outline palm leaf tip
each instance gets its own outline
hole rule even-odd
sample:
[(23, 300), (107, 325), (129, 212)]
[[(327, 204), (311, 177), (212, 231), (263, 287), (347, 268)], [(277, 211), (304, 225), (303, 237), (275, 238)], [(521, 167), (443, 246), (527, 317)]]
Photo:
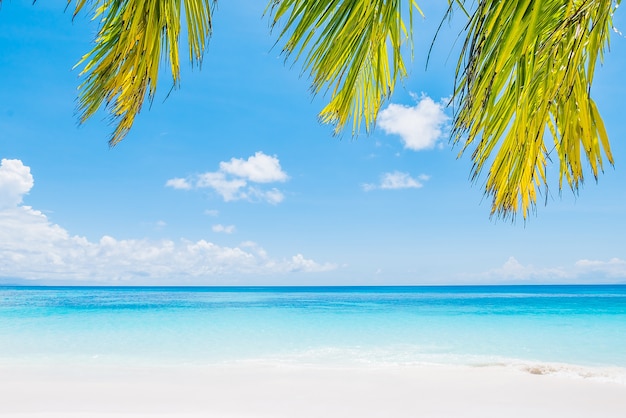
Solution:
[[(94, 13), (94, 19), (101, 21), (93, 49), (81, 59), (77, 66), (83, 66), (80, 75), (86, 77), (79, 87), (79, 100), (78, 109), (82, 123), (103, 106), (108, 110), (112, 118), (117, 124), (109, 142), (112, 147), (120, 142), (128, 133), (147, 96), (150, 101), (155, 96), (161, 62), (169, 63), (173, 85), (177, 87), (179, 79), (179, 37), (181, 29), (181, 0), (98, 0)], [(183, 0), (189, 43), (189, 56), (191, 63), (200, 62), (212, 30), (211, 13), (211, 0)], [(87, 0), (79, 0), (76, 4), (75, 13), (80, 12)]]
[[(285, 22), (278, 39), (287, 39), (283, 51), (286, 57), (295, 56), (294, 60), (302, 59), (304, 71), (309, 73), (312, 81), (312, 91), (316, 94), (321, 91), (330, 92), (330, 100), (319, 115), (321, 122), (335, 125), (335, 133), (339, 133), (351, 120), (353, 136), (358, 133), (363, 124), (368, 132), (373, 125), (383, 101), (391, 95), (398, 79), (406, 76), (406, 69), (401, 49), (406, 42), (412, 46), (412, 17), (414, 8), (421, 12), (415, 1), (408, 1), (408, 8), (404, 8), (401, 0), (329, 0), (319, 1), (297, 0), (274, 1), (270, 5), (273, 26)], [(409, 16), (408, 30), (402, 15), (408, 11)]]
[(456, 100), (460, 105), (455, 115), (454, 140), (463, 143), (463, 150), (473, 147), (474, 177), (489, 165), (485, 192), (492, 197), (492, 214), (505, 218), (521, 211), (525, 219), (534, 207), (542, 185), (548, 186), (546, 171), (550, 150), (554, 149), (559, 159), (559, 188), (565, 181), (575, 191), (583, 181), (583, 160), (587, 161), (595, 178), (602, 169), (604, 158), (613, 163), (608, 137), (600, 116), (590, 94), (595, 65), (608, 45), (612, 13), (619, 2), (608, 0), (528, 0), (517, 2), (493, 1), (482, 1), (470, 19), (468, 34), (458, 66)]

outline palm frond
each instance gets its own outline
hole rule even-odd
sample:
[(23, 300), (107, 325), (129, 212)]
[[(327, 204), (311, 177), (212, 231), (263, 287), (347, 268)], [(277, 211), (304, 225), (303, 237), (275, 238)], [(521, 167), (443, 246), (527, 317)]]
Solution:
[[(104, 104), (117, 124), (109, 143), (113, 146), (123, 139), (130, 129), (147, 96), (151, 101), (156, 91), (160, 62), (164, 60), (169, 63), (174, 86), (179, 82), (179, 39), (181, 27), (181, 0), (100, 0), (95, 2), (95, 19), (101, 19), (101, 25), (95, 41), (95, 47), (81, 59), (77, 66), (84, 65), (80, 74), (86, 79), (79, 87), (79, 110), (82, 123)], [(211, 34), (211, 0), (183, 0), (189, 43), (189, 57), (192, 63), (201, 61), (205, 47)], [(74, 15), (86, 5), (86, 0), (77, 0)]]
[(457, 85), (454, 102), (459, 106), (455, 114), (453, 139), (464, 144), (461, 153), (473, 146), (473, 178), (477, 177), (486, 166), (490, 165), (486, 183), (486, 193), (492, 197), (492, 215), (511, 217), (521, 211), (525, 219), (535, 204), (541, 185), (548, 186), (546, 168), (551, 150), (555, 150), (560, 162), (559, 188), (563, 187), (563, 178), (575, 192), (583, 180), (583, 154), (587, 160), (595, 178), (603, 168), (603, 154), (612, 165), (613, 159), (606, 131), (590, 92), (595, 66), (608, 45), (613, 12), (620, 0), (527, 0), (513, 1), (485, 0), (480, 2), (467, 27), (468, 34), (457, 69)]
[[(382, 103), (393, 92), (397, 78), (406, 76), (406, 69), (401, 51), (404, 42), (412, 43), (413, 8), (421, 12), (415, 0), (408, 0), (405, 10), (401, 0), (276, 0), (269, 6), (274, 26), (284, 19), (284, 26), (278, 38), (288, 38), (282, 52), (288, 57), (295, 53), (295, 60), (304, 57), (304, 71), (309, 71), (312, 79), (312, 91), (317, 94), (322, 90), (332, 91), (330, 101), (320, 113), (320, 119), (325, 123), (333, 123), (337, 134), (351, 118), (353, 134), (357, 134), (363, 121), (367, 131), (372, 127)], [(408, 30), (402, 17), (403, 12), (409, 13), (409, 26)]]

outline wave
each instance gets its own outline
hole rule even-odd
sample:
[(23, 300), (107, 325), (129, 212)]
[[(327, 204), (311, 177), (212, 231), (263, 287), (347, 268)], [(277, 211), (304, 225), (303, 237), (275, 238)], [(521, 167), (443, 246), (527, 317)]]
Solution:
[(581, 379), (614, 383), (626, 386), (626, 368), (617, 366), (585, 365), (511, 358), (475, 355), (432, 354), (403, 352), (397, 350), (375, 349), (325, 347), (277, 355), (230, 361), (225, 363), (251, 364), (249, 363), (301, 366), (310, 367), (351, 368), (422, 367), (431, 366), (477, 368), (504, 368), (533, 375), (550, 376), (572, 379)]

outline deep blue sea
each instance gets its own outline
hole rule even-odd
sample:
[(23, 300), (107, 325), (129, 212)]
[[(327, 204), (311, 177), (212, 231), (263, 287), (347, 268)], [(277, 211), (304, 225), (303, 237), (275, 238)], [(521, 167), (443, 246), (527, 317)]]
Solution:
[(238, 361), (273, 361), (318, 364), (363, 365), (439, 363), (478, 366), (486, 365), (539, 364), (543, 367), (564, 367), (568, 365), (592, 369), (610, 369), (626, 377), (626, 286), (599, 285), (595, 286), (470, 286), (448, 287), (37, 287), (0, 287), (0, 363), (71, 362), (153, 364), (211, 364)]

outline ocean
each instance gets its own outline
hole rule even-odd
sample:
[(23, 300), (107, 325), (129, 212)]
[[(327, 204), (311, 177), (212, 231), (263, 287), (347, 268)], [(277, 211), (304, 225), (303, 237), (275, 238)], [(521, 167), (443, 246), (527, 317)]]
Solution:
[(571, 286), (460, 286), (398, 287), (6, 287), (0, 287), (0, 364), (59, 364), (206, 365), (239, 362), (292, 363), (329, 366), (382, 367), (386, 365), (450, 364), (475, 367), (496, 366), (524, 368), (533, 373), (562, 373), (626, 383), (626, 285)]

